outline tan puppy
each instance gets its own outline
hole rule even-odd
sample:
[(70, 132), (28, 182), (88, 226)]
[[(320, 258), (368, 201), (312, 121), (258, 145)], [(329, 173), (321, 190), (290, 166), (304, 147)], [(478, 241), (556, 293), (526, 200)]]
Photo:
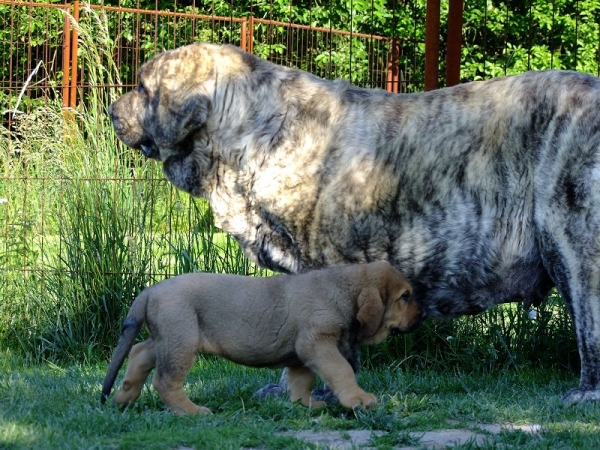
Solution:
[[(198, 352), (221, 355), (237, 363), (258, 367), (288, 367), (288, 388), (291, 401), (300, 400), (303, 406), (322, 407), (325, 403), (310, 397), (316, 373), (330, 386), (342, 405), (351, 408), (359, 406), (374, 407), (378, 401), (375, 396), (362, 390), (357, 384), (351, 363), (357, 343), (377, 344), (393, 333), (411, 331), (419, 325), (425, 314), (413, 298), (411, 286), (404, 276), (387, 262), (374, 263), (334, 267), (301, 274), (263, 278), (203, 273), (185, 274), (161, 282), (144, 290), (135, 300), (123, 325), (123, 332), (105, 377), (101, 399), (103, 404), (109, 395), (119, 370), (129, 352), (129, 361), (124, 380), (113, 401), (118, 404), (126, 404), (137, 400), (149, 372), (156, 367), (152, 383), (167, 406), (176, 413), (210, 413), (209, 409), (195, 405), (183, 391), (183, 382), (195, 359)], [(152, 337), (134, 346), (134, 341), (145, 321)]]

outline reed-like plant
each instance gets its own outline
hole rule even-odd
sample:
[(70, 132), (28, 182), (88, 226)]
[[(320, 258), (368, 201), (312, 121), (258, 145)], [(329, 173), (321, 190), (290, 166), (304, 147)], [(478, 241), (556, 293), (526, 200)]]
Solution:
[(63, 111), (60, 103), (50, 97), (43, 106), (16, 117), (15, 135), (9, 140), (0, 142), (4, 176), (0, 181), (0, 197), (9, 199), (0, 206), (0, 218), (8, 230), (0, 244), (0, 259), (5, 277), (0, 282), (0, 322), (0, 346), (19, 350), (33, 360), (77, 360), (105, 357), (118, 338), (121, 323), (132, 300), (143, 287), (166, 277), (190, 271), (204, 271), (248, 274), (258, 272), (244, 256), (235, 242), (215, 227), (208, 204), (175, 190), (162, 176), (159, 164), (144, 160), (142, 156), (119, 144), (107, 114), (107, 106), (119, 93), (112, 87), (119, 84), (118, 71), (112, 59), (115, 49), (103, 13), (83, 7), (78, 27), (80, 41), (80, 61), (86, 69), (87, 90), (80, 92), (82, 99), (76, 111)]

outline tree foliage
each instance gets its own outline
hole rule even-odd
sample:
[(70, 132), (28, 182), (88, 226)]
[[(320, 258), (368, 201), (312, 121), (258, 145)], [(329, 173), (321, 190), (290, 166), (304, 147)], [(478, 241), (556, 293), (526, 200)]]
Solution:
[(536, 0), (522, 1), (470, 0), (464, 10), (461, 79), (466, 80), (485, 79), (501, 75), (520, 73), (528, 70), (559, 69), (578, 70), (598, 75), (599, 58), (599, 38), (600, 0)]

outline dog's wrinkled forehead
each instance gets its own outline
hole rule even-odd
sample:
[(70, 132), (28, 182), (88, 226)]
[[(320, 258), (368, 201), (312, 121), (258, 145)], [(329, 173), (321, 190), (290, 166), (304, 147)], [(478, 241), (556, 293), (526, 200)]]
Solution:
[(217, 70), (224, 75), (239, 72), (244, 72), (250, 68), (247, 61), (253, 58), (247, 58), (243, 51), (233, 46), (219, 46), (211, 44), (193, 44), (162, 53), (153, 57), (142, 66), (139, 73), (139, 79), (146, 89), (152, 92), (160, 88), (171, 91), (188, 89), (205, 81), (214, 78)]
[(395, 295), (399, 293), (404, 294), (412, 295), (412, 286), (408, 279), (398, 270), (394, 267), (388, 263), (382, 262), (381, 272), (385, 274), (385, 278), (387, 281), (386, 288), (390, 290), (389, 294)]
[(152, 92), (156, 91), (159, 87), (170, 91), (174, 91), (204, 78), (212, 71), (212, 59), (206, 49), (199, 45), (195, 45), (180, 48), (162, 53), (147, 61), (140, 70), (139, 75), (139, 80), (148, 91)]

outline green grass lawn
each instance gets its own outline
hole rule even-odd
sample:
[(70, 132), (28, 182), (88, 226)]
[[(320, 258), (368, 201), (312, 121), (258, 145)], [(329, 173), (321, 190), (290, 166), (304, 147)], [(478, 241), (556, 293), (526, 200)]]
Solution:
[[(149, 385), (135, 405), (123, 411), (110, 405), (99, 405), (100, 388), (107, 364), (59, 367), (51, 364), (28, 366), (9, 352), (0, 355), (0, 449), (39, 449), (52, 448), (102, 449), (109, 448), (130, 449), (318, 448), (281, 433), (292, 430), (341, 430), (364, 429), (384, 431), (386, 436), (375, 438), (370, 445), (379, 448), (393, 448), (407, 445), (418, 446), (418, 440), (408, 437), (408, 432), (453, 428), (468, 428), (478, 423), (509, 424), (536, 424), (542, 427), (540, 433), (532, 435), (519, 431), (503, 431), (486, 448), (504, 448), (514, 446), (521, 448), (597, 449), (600, 442), (600, 404), (588, 404), (565, 407), (559, 396), (577, 383), (577, 378), (570, 374), (533, 369), (474, 373), (428, 371), (407, 371), (397, 367), (397, 363), (363, 370), (358, 379), (364, 388), (377, 394), (381, 402), (376, 410), (352, 412), (335, 405), (323, 410), (310, 410), (288, 402), (285, 398), (257, 399), (253, 393), (266, 383), (279, 380), (280, 371), (252, 369), (236, 365), (219, 358), (200, 358), (188, 377), (186, 389), (192, 400), (213, 409), (214, 415), (198, 417), (178, 417), (164, 409), (156, 393)], [(461, 448), (475, 448), (471, 443)]]

